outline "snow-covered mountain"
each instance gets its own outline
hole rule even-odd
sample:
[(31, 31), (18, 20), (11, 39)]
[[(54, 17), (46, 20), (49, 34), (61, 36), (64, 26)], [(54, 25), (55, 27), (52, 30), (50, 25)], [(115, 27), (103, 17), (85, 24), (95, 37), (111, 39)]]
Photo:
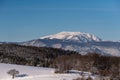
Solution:
[(89, 33), (75, 32), (61, 32), (59, 33), (47, 36), (41, 37), (39, 38), (42, 39), (58, 39), (66, 41), (69, 40), (67, 41), (71, 41), (84, 42), (89, 42), (96, 41), (94, 42), (102, 41), (102, 40), (94, 35), (89, 34)]
[(88, 33), (74, 32), (61, 32), (56, 34), (43, 37), (38, 38), (40, 39), (36, 39), (28, 41), (27, 41), (20, 43), (21, 45), (34, 46), (42, 47), (46, 47), (61, 48), (67, 50), (76, 51), (83, 55), (88, 53), (95, 52), (99, 53), (103, 55), (109, 55), (116, 56), (120, 56), (120, 42), (106, 41), (102, 41), (102, 39), (99, 39), (101, 38), (94, 36), (96, 35), (92, 35)]

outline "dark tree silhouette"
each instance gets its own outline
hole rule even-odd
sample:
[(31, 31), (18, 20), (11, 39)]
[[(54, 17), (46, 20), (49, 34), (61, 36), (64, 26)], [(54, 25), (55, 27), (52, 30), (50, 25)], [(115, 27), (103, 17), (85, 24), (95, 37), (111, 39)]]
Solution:
[(7, 73), (12, 76), (12, 78), (13, 80), (18, 73), (19, 75), (19, 71), (16, 70), (16, 69), (12, 69), (7, 72)]

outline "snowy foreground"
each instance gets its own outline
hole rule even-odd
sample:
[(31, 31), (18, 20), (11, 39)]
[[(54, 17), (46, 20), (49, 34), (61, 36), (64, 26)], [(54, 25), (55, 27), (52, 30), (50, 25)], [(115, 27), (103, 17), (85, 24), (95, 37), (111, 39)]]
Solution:
[[(11, 79), (11, 76), (6, 73), (11, 69), (15, 69), (19, 71), (20, 72), (17, 78), (16, 76), (14, 80), (70, 80), (75, 79), (78, 77), (80, 77), (80, 75), (75, 73), (70, 73), (72, 74), (68, 73), (70, 74), (56, 74), (54, 73), (55, 69), (50, 68), (36, 67), (28, 66), (16, 65), (6, 64), (0, 63), (0, 80), (12, 80), (14, 79)], [(90, 73), (86, 73), (86, 78), (89, 74)]]

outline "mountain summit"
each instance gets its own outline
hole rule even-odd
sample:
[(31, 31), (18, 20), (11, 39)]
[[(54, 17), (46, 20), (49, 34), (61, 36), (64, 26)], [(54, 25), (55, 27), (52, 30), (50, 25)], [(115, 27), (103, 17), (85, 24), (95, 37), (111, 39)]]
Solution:
[(39, 38), (42, 39), (55, 39), (64, 40), (67, 41), (65, 40), (70, 41), (85, 42), (97, 42), (102, 41), (102, 40), (94, 35), (88, 33), (76, 32), (62, 32), (55, 34), (42, 37)]

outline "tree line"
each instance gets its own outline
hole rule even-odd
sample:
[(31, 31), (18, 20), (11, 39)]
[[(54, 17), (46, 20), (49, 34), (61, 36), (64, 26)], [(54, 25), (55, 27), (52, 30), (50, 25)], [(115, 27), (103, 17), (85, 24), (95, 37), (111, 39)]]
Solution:
[(110, 76), (112, 78), (119, 78), (120, 80), (120, 57), (107, 56), (103, 56), (97, 53), (89, 53), (86, 55), (81, 55), (77, 54), (65, 55), (60, 56), (55, 59), (53, 65), (54, 63), (54, 68), (56, 68), (56, 72), (62, 73), (65, 72), (65, 73), (70, 70), (72, 69), (73, 70), (87, 71), (92, 73), (92, 75), (108, 76)]
[(66, 51), (61, 49), (57, 49), (48, 47), (40, 47), (26, 46), (14, 44), (0, 44), (0, 62), (3, 63), (18, 64), (26, 65), (37, 66), (50, 67), (55, 58), (62, 55), (78, 54), (77, 52), (71, 51)]

